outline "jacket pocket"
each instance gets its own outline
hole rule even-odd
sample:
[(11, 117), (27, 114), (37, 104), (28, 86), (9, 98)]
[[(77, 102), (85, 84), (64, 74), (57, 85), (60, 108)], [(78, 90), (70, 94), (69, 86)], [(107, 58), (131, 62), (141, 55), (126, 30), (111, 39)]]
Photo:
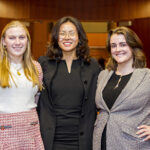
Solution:
[(127, 125), (123, 125), (122, 127), (121, 125), (122, 137), (121, 138), (124, 143), (125, 143), (127, 148), (130, 149), (136, 150), (140, 150), (140, 137), (139, 139), (137, 134), (136, 136), (137, 129), (134, 127)]

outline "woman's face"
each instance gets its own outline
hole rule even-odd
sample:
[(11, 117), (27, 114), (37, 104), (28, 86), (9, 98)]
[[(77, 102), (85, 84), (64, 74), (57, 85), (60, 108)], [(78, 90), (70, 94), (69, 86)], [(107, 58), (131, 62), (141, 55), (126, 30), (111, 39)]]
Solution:
[(132, 50), (127, 43), (125, 38), (124, 35), (120, 34), (113, 34), (110, 39), (111, 53), (112, 56), (119, 66), (119, 64), (127, 64), (132, 65), (133, 63), (133, 57)]
[(79, 40), (78, 33), (76, 28), (74, 24), (70, 22), (65, 22), (67, 23), (63, 23), (60, 27), (58, 42), (59, 47), (62, 49), (63, 53), (72, 52), (76, 51), (76, 48), (78, 44)]
[(27, 47), (27, 43), (28, 41), (27, 36), (25, 30), (21, 27), (17, 26), (19, 27), (13, 27), (6, 30), (5, 36), (3, 40), (3, 45), (6, 46), (6, 47), (10, 61), (12, 61), (16, 62), (18, 59), (18, 61), (22, 61), (23, 57), (23, 55), (25, 52)]

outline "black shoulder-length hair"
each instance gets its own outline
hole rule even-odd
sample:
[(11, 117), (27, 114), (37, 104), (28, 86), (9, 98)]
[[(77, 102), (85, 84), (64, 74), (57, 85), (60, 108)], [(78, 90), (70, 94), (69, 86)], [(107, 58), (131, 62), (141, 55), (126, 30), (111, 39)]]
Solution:
[(89, 50), (88, 41), (86, 34), (81, 23), (80, 22), (80, 21), (73, 17), (69, 16), (65, 16), (65, 17), (60, 18), (54, 26), (51, 33), (51, 41), (49, 45), (48, 46), (47, 52), (46, 55), (52, 59), (59, 60), (63, 57), (62, 51), (58, 44), (58, 40), (60, 27), (63, 23), (70, 22), (74, 24), (77, 30), (78, 34), (79, 40), (78, 44), (76, 48), (76, 55), (79, 59), (83, 59), (86, 62), (90, 62)]

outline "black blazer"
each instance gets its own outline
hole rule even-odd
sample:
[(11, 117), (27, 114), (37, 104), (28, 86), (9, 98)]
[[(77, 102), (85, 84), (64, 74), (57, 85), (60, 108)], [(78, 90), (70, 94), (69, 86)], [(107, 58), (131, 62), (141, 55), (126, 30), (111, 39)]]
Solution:
[[(99, 64), (93, 59), (92, 58), (90, 64), (83, 62), (81, 59), (81, 78), (84, 88), (84, 93), (81, 117), (80, 121), (79, 134), (79, 150), (92, 150), (92, 139), (94, 124), (96, 117), (95, 96), (96, 87), (98, 74), (99, 74), (100, 70)], [(45, 148), (45, 150), (52, 150), (54, 137), (55, 132), (56, 120), (55, 112), (53, 108), (53, 102), (51, 96), (50, 84), (55, 74), (57, 69), (57, 64), (60, 63), (56, 61), (51, 59), (46, 56), (42, 56), (38, 59), (42, 67), (43, 71), (43, 80), (44, 88), (41, 93), (37, 109), (38, 111), (40, 123), (41, 133)]]

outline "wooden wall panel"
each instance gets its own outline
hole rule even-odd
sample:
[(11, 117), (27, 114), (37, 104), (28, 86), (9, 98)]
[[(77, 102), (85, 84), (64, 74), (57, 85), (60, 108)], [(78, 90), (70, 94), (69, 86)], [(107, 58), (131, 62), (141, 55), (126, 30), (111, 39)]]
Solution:
[(106, 46), (107, 33), (87, 33), (87, 35), (89, 42), (89, 46), (96, 46), (99, 47), (97, 46), (104, 47)]
[(146, 55), (147, 59), (147, 66), (150, 67), (150, 43), (149, 45), (150, 37), (150, 18), (146, 18), (148, 19), (137, 19), (132, 22), (132, 26), (130, 28), (134, 30), (140, 38), (142, 40), (144, 48), (144, 51)]
[(35, 59), (38, 59), (39, 57), (40, 56), (45, 55), (47, 48), (46, 49), (48, 38), (48, 24), (45, 20), (44, 22), (37, 22), (31, 23), (30, 28), (31, 32), (32, 46), (32, 54)]
[(29, 0), (14, 0), (16, 1), (10, 0), (0, 0), (0, 17), (5, 18), (21, 19), (24, 19), (29, 18), (30, 14), (30, 9), (29, 4), (30, 6)]
[(0, 19), (0, 36), (1, 34), (1, 33), (5, 25), (10, 22), (10, 19)]
[(119, 20), (130, 20), (138, 18), (143, 18), (150, 17), (150, 1), (148, 0), (131, 0), (133, 1), (129, 0), (123, 0), (119, 2), (120, 10), (119, 9), (120, 15)]
[(0, 11), (1, 9), (0, 17), (5, 18), (25, 19), (48, 20), (56, 20), (59, 18), (64, 16), (69, 15), (76, 17), (83, 21), (109, 21), (128, 20), (138, 18), (143, 18), (150, 17), (150, 1), (148, 0), (81, 0), (83, 1), (77, 0), (70, 0), (68, 3), (68, 0), (14, 0), (0, 0)]
[(150, 17), (150, 1), (148, 0), (97, 0), (81, 0), (83, 1), (75, 0), (70, 0), (68, 4), (68, 0), (64, 0), (58, 1), (60, 0), (50, 1), (44, 1), (40, 0), (38, 1), (34, 0), (30, 2), (30, 7), (31, 13), (30, 11), (31, 18), (40, 19), (50, 19), (55, 20), (61, 17), (66, 15), (70, 15), (78, 18), (83, 21), (105, 21), (116, 20), (114, 21), (123, 20), (127, 20), (131, 19), (138, 18)]
[(44, 1), (44, 2), (41, 0), (37, 1), (33, 0), (30, 3), (30, 18), (39, 19), (48, 19), (55, 20), (61, 17), (68, 15), (74, 16), (83, 21), (91, 21), (108, 20), (112, 20), (112, 15), (115, 19), (119, 19), (118, 16), (119, 16), (118, 9), (118, 4), (113, 0), (89, 0), (81, 0), (83, 1), (75, 0), (70, 0), (68, 4), (68, 2), (67, 0), (63, 0), (59, 1), (60, 0), (50, 1)]
[(98, 59), (102, 58), (106, 60), (107, 63), (109, 56), (109, 53), (105, 50), (107, 49), (90, 49), (90, 56), (98, 60)]
[(98, 59), (102, 58), (106, 60), (107, 62), (109, 55), (109, 54), (106, 49), (106, 45), (107, 33), (87, 33), (87, 36), (89, 41), (90, 51), (90, 55), (98, 60)]

